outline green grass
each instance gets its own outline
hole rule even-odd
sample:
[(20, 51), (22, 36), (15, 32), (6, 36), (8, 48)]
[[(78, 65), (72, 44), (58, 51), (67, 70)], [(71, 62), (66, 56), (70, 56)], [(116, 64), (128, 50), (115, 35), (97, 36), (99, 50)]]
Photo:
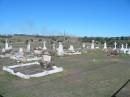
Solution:
[[(55, 63), (57, 66), (61, 66), (64, 68), (64, 72), (50, 75), (45, 77), (36, 78), (32, 78), (28, 80), (26, 80), (16, 77), (5, 72), (1, 70), (0, 73), (0, 94), (4, 95), (6, 97), (109, 97), (118, 89), (125, 83), (130, 76), (130, 62), (129, 60), (130, 56), (128, 55), (113, 56), (108, 56), (102, 52), (101, 51), (97, 51), (91, 52), (91, 51), (86, 54), (73, 56), (57, 57), (55, 59)], [(16, 64), (15, 62), (8, 59), (0, 59), (1, 69), (3, 65), (11, 65)]]

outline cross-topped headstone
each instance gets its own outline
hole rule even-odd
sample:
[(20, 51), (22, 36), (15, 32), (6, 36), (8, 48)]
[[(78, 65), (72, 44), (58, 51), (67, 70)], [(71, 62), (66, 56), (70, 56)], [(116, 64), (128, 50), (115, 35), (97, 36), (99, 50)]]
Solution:
[(122, 43), (121, 48), (121, 49), (119, 50), (124, 51), (124, 43), (123, 45)]
[(128, 44), (126, 42), (126, 49), (128, 49)]

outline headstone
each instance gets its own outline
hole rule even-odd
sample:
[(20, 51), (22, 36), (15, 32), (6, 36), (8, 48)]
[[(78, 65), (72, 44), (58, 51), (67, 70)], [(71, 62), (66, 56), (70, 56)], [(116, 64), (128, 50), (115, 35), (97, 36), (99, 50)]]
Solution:
[(117, 43), (115, 41), (114, 46), (114, 50), (118, 49), (117, 48)]
[(121, 47), (121, 50), (124, 50), (124, 45), (122, 43)]
[(105, 41), (104, 45), (104, 49), (107, 49), (107, 45)]
[(44, 40), (43, 45), (43, 50), (47, 50), (46, 43)]
[(126, 42), (126, 51), (128, 48), (128, 44)]
[(2, 52), (3, 53), (5, 53), (5, 49), (3, 47)]
[(85, 43), (83, 43), (82, 46), (84, 49), (86, 47)]
[(126, 42), (126, 45), (124, 49), (124, 53), (127, 54), (128, 52), (128, 44)]
[(6, 38), (5, 46), (5, 50), (8, 50), (9, 46), (7, 39)]
[(72, 52), (75, 52), (73, 45), (70, 45), (69, 49), (68, 50)]
[(27, 52), (30, 52), (31, 48), (30, 43), (29, 41), (27, 47)]
[(125, 49), (123, 43), (121, 46), (120, 52), (121, 50), (121, 53), (125, 53)]
[(130, 49), (129, 47), (127, 55), (128, 54), (130, 54)]
[(19, 52), (21, 53), (22, 52), (23, 54), (23, 48), (19, 48)]
[(42, 58), (44, 62), (51, 62), (51, 56), (49, 55), (43, 55)]
[(94, 44), (94, 40), (92, 40), (91, 49), (94, 49), (95, 48)]
[(23, 53), (23, 48), (19, 48), (19, 52), (17, 53), (16, 53), (15, 57), (16, 55), (16, 60), (20, 60), (18, 59), (23, 58), (24, 52)]
[(54, 42), (53, 45), (53, 49), (55, 52), (56, 48)]
[(11, 44), (9, 47), (9, 49), (12, 49), (13, 48)]
[(59, 42), (59, 47), (57, 49), (57, 55), (59, 56), (63, 56), (64, 54), (63, 46), (61, 42)]

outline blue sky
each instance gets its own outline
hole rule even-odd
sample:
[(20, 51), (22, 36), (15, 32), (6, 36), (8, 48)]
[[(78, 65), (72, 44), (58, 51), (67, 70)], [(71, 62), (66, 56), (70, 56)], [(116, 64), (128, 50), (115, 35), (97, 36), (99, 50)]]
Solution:
[(3, 34), (13, 34), (17, 33), (30, 34), (54, 35), (62, 35), (64, 32), (69, 35), (82, 36), (125, 36), (129, 35), (130, 37), (130, 0), (0, 0), (0, 33)]

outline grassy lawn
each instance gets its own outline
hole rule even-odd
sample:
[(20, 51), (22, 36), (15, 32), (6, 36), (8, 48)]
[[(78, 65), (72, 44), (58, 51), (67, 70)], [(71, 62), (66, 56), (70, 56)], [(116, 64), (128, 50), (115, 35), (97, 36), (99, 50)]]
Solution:
[(13, 61), (8, 59), (0, 59), (0, 69), (1, 67), (0, 74), (0, 94), (1, 94), (5, 97), (109, 97), (118, 89), (129, 79), (130, 75), (130, 56), (126, 55), (114, 56), (108, 56), (104, 53), (100, 51), (95, 51), (93, 52), (89, 52), (86, 54), (73, 56), (57, 57), (55, 59), (55, 63), (57, 66), (61, 66), (64, 68), (64, 72), (51, 75), (45, 77), (35, 78), (34, 78), (27, 80), (22, 79), (9, 74), (3, 71), (2, 70), (2, 66), (5, 65), (12, 65), (17, 63)]

